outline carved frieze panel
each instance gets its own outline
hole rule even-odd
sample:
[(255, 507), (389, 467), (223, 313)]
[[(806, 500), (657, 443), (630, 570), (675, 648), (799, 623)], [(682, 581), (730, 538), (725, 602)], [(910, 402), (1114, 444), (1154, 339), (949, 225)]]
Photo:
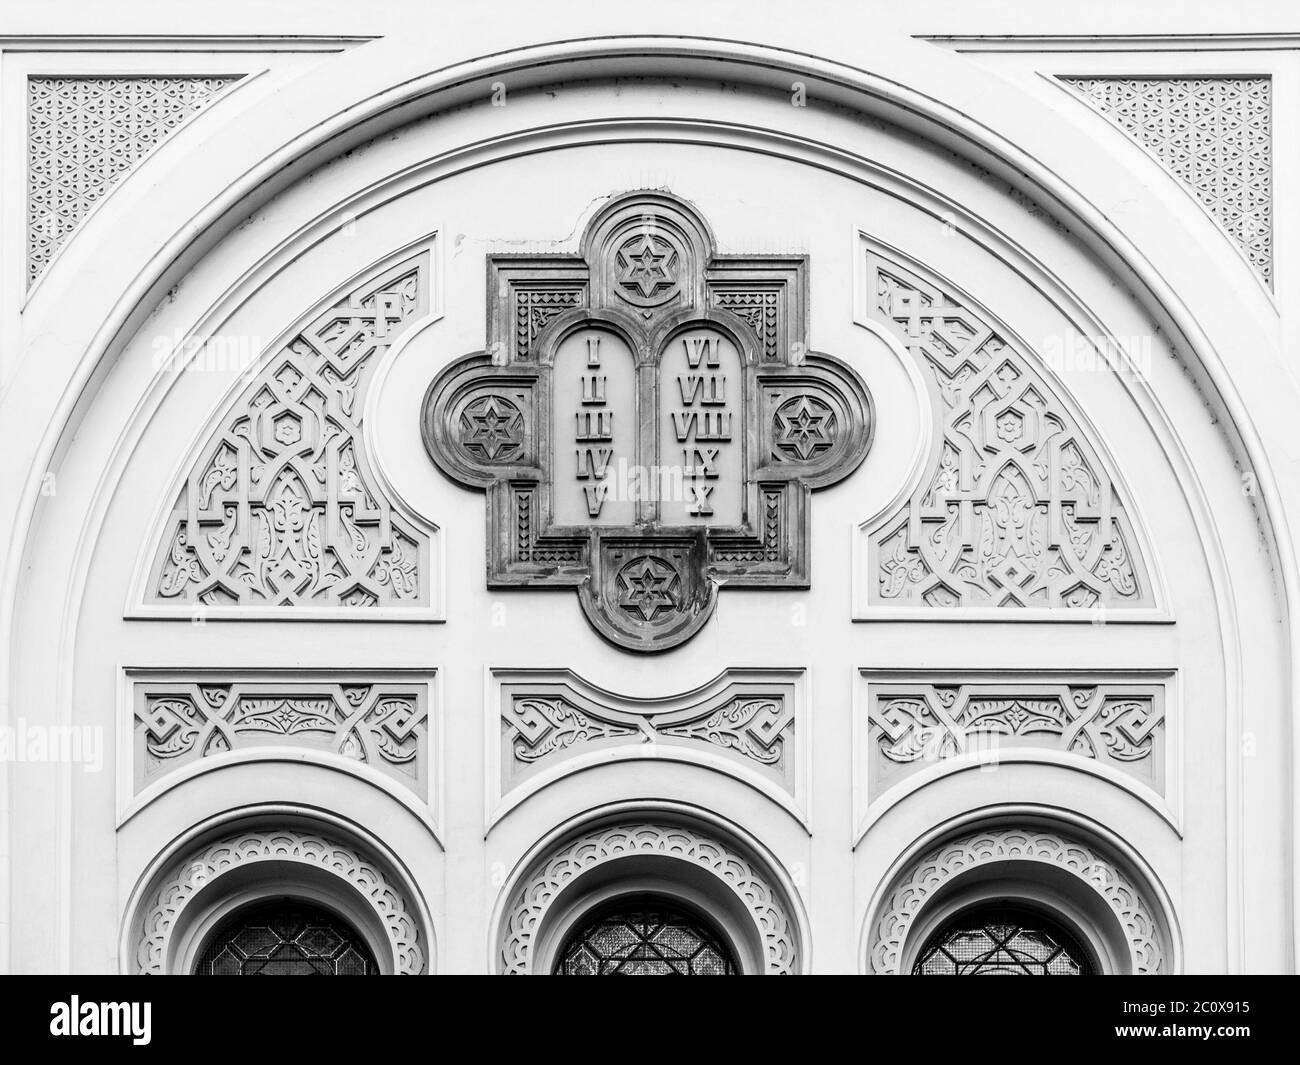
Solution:
[(456, 361), (434, 380), (426, 397), (422, 433), (431, 458), (450, 477), (488, 493), (488, 586), (495, 588), (575, 588), (589, 622), (620, 648), (659, 651), (686, 641), (709, 619), (720, 584), (802, 588), (809, 584), (808, 500), (812, 490), (844, 477), (864, 459), (871, 433), (871, 400), (856, 373), (835, 358), (806, 351), (806, 258), (718, 256), (708, 226), (686, 203), (666, 194), (646, 192), (615, 197), (590, 223), (575, 256), (492, 256), (489, 260), (489, 352)]
[(379, 358), (428, 307), (430, 276), (427, 254), (397, 264), (328, 307), (271, 357), (222, 420), (182, 484), (147, 581), (146, 604), (289, 612), (429, 607), (432, 599), (429, 532), (399, 512), (384, 494), (371, 467), (362, 422), (367, 392)]
[(279, 673), (205, 671), (198, 673), (133, 670), (127, 675), (129, 766), (123, 766), (130, 801), (147, 791), (154, 795), (169, 783), (217, 762), (280, 757), (310, 761), (317, 754), (340, 758), (362, 770), (380, 774), (425, 806), (431, 804), (433, 675), (394, 673), (325, 673), (284, 675)]
[(1154, 588), (1122, 496), (1096, 447), (1037, 357), (986, 311), (896, 252), (863, 238), (868, 314), (891, 332), (916, 360), (928, 388), (935, 419), (932, 452), (918, 487), (901, 511), (870, 533), (870, 605), (918, 609), (987, 608), (1080, 610), (1154, 607)]
[(1132, 775), (1158, 792), (1163, 792), (1166, 755), (1164, 689), (1157, 683), (1130, 684), (1085, 677), (1054, 682), (1020, 679), (967, 681), (955, 676), (872, 682), (867, 705), (869, 794), (872, 799), (908, 776), (938, 762), (966, 755), (996, 759), (1015, 748), (1035, 748), (1092, 760)]
[(117, 182), (189, 118), (211, 102), (243, 75), (202, 77), (131, 75), (123, 76), (36, 76), (28, 79), (28, 139), (27, 282), (34, 282), (87, 213)]
[(1272, 80), (1266, 76), (1167, 77), (1061, 76), (1060, 80), (1155, 157), (1186, 188), (1238, 246), (1265, 283), (1273, 285)]
[(499, 794), (509, 806), (548, 779), (592, 765), (623, 758), (674, 758), (730, 767), (775, 797), (784, 792), (784, 803), (802, 803), (804, 791), (803, 674), (800, 670), (732, 669), (696, 691), (655, 698), (628, 698), (597, 688), (567, 670), (500, 670), (493, 673), (492, 695), (499, 726), (490, 741), (495, 744)]

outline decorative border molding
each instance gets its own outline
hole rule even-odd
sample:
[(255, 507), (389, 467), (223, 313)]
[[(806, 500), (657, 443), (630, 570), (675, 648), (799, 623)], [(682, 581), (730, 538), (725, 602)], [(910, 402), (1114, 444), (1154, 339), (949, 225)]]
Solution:
[(378, 38), (374, 36), (307, 34), (289, 36), (269, 35), (173, 35), (29, 34), (0, 35), (0, 51), (11, 53), (37, 53), (89, 51), (114, 53), (155, 52), (251, 53), (257, 55), (269, 53), (337, 53)]
[[(117, 781), (118, 828), (175, 787), (202, 775), (249, 763), (307, 764), (348, 774), (382, 790), (412, 811), (439, 843), (443, 785), (441, 671), (424, 668), (372, 670), (173, 668), (123, 668), (119, 687)], [(303, 701), (333, 701), (332, 729), (313, 714), (297, 714), (277, 733), (275, 721), (239, 723), (240, 703)], [(410, 703), (410, 713), (398, 711), (368, 725), (385, 699), (395, 695)], [(166, 709), (155, 718), (149, 706), (156, 697), (168, 703), (187, 698), (194, 710)], [(379, 749), (389, 745), (398, 760), (390, 762)], [(368, 734), (350, 739), (359, 728)]]
[(1048, 864), (1068, 871), (1101, 896), (1119, 921), (1129, 945), (1134, 973), (1142, 975), (1161, 975), (1165, 969), (1165, 953), (1156, 919), (1138, 890), (1118, 866), (1084, 843), (1043, 829), (1002, 828), (979, 831), (948, 841), (926, 854), (892, 885), (883, 909), (875, 920), (867, 960), (869, 973), (897, 975), (910, 928), (927, 903), (959, 875), (994, 862), (1023, 862)]
[[(868, 832), (891, 809), (937, 781), (968, 770), (994, 771), (1002, 764), (1034, 764), (1090, 774), (1127, 791), (1161, 816), (1180, 836), (1182, 832), (1182, 716), (1181, 687), (1177, 670), (900, 670), (860, 667), (853, 697), (855, 846), (860, 845)], [(1112, 729), (1116, 745), (1129, 756), (1109, 761), (1075, 748), (1096, 746), (1091, 734)], [(961, 711), (974, 703), (994, 704), (1001, 701), (1012, 718), (961, 723)], [(1052, 702), (1059, 705), (1059, 719), (1035, 721), (1030, 710), (1021, 715), (1012, 704), (1020, 700)], [(889, 713), (882, 719), (878, 701), (882, 696), (917, 705), (914, 718)], [(1142, 713), (1123, 710), (1137, 699), (1152, 708), (1141, 725)], [(893, 736), (899, 752), (891, 759), (878, 753)], [(1131, 769), (1142, 761), (1151, 764), (1146, 776)]]
[(400, 891), (389, 881), (373, 860), (347, 845), (319, 835), (293, 830), (250, 830), (226, 837), (205, 847), (174, 864), (143, 917), (136, 955), (138, 973), (158, 976), (166, 971), (168, 942), (183, 911), (200, 890), (230, 871), (263, 862), (294, 862), (317, 867), (345, 881), (371, 905), (387, 932), (394, 959), (394, 972), (405, 976), (425, 973), (426, 961), (417, 921)]
[(488, 670), (486, 695), (487, 807), (489, 828), (538, 791), (569, 776), (609, 763), (637, 760), (685, 762), (736, 778), (776, 802), (807, 828), (808, 765), (811, 752), (805, 670), (798, 668), (730, 668), (700, 687), (669, 696), (628, 697), (602, 689), (567, 669), (523, 669), (493, 668)]
[(915, 39), (950, 48), (958, 53), (1032, 53), (1185, 52), (1195, 53), (1246, 50), (1300, 50), (1300, 35), (1293, 33), (1227, 33), (1223, 34), (1151, 34), (1057, 35), (1016, 34), (1002, 35), (915, 35)]
[(578, 877), (610, 862), (639, 855), (655, 855), (686, 862), (710, 872), (732, 890), (753, 918), (762, 938), (766, 975), (782, 975), (797, 972), (798, 950), (794, 921), (780, 900), (779, 895), (750, 860), (714, 836), (683, 825), (641, 821), (606, 826), (578, 836), (536, 865), (513, 895), (503, 927), (499, 964), (502, 972), (512, 975), (529, 974), (533, 947), (548, 910), (559, 894)]

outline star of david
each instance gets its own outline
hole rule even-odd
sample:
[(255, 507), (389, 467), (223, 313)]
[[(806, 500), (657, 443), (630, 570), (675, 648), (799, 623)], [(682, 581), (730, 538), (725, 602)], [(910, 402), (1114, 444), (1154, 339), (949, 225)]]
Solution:
[(500, 409), (496, 397), (488, 397), (477, 412), (467, 415), (472, 426), (471, 432), (466, 439), (467, 444), (475, 445), (481, 448), (489, 460), (494, 460), (503, 452), (518, 445), (513, 426), (518, 412)]
[(654, 560), (649, 558), (643, 558), (624, 568), (619, 575), (619, 581), (623, 591), (620, 601), (620, 606), (632, 613), (639, 614), (645, 622), (653, 621), (661, 609), (675, 609), (676, 601), (672, 593), (672, 586), (676, 583), (677, 574)]
[(807, 460), (819, 451), (831, 446), (832, 441), (827, 431), (828, 412), (818, 413), (809, 397), (802, 397), (792, 412), (788, 413), (783, 409), (778, 411), (777, 416), (781, 430), (777, 445), (792, 450), (802, 460)]
[(667, 253), (656, 252), (650, 239), (647, 235), (642, 241), (641, 247), (635, 254), (625, 253), (626, 264), (620, 277), (620, 282), (627, 286), (637, 288), (644, 299), (652, 296), (661, 284), (671, 284), (673, 279), (666, 265)]
[[(661, 189), (617, 193), (589, 219), (572, 254), (508, 254), (488, 256), (490, 303), (484, 349), (444, 366), (430, 385), (421, 412), (421, 435), (430, 459), (448, 478), (485, 494), (489, 527), (486, 580), (488, 588), (570, 589), (594, 630), (620, 649), (647, 654), (679, 646), (702, 630), (726, 586), (807, 589), (812, 492), (845, 478), (864, 460), (871, 439), (872, 397), (854, 369), (832, 355), (807, 351), (807, 257), (720, 254), (707, 222), (693, 205)], [(646, 471), (682, 469), (681, 498), (658, 499), (642, 489)], [(637, 470), (637, 489), (618, 494), (598, 473)], [(922, 333), (931, 322), (919, 305), (895, 311), (917, 315)]]

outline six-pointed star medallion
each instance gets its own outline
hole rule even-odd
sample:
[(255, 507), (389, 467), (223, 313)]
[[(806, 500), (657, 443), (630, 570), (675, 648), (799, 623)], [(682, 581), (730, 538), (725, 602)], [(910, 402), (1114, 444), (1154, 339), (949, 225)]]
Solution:
[(825, 405), (807, 396), (802, 396), (796, 402), (784, 404), (777, 412), (777, 420), (780, 431), (777, 440), (777, 445), (784, 450), (795, 454), (804, 462), (832, 445), (831, 425), (832, 411)]
[(639, 247), (636, 251), (624, 250), (621, 256), (625, 263), (619, 280), (623, 285), (637, 289), (642, 297), (649, 299), (661, 286), (673, 284), (673, 280), (668, 263), (669, 253), (657, 251), (649, 235), (643, 237)]
[(467, 445), (479, 448), (489, 460), (494, 460), (499, 456), (519, 446), (520, 440), (516, 427), (521, 417), (518, 410), (496, 396), (489, 396), (467, 408), (464, 416), (468, 423), (469, 432), (465, 439)]
[(619, 604), (628, 612), (639, 615), (644, 622), (653, 622), (660, 610), (672, 610), (678, 607), (674, 590), (678, 582), (678, 576), (675, 570), (659, 559), (644, 556), (630, 562), (619, 572), (618, 579), (620, 590)]

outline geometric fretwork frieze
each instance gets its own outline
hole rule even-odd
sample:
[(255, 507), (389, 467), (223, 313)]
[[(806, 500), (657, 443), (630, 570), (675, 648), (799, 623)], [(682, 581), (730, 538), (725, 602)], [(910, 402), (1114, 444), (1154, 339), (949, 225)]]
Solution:
[(1166, 739), (1164, 687), (1159, 684), (1118, 682), (1100, 678), (1074, 677), (1059, 681), (1008, 676), (998, 679), (967, 679), (953, 675), (870, 681), (867, 707), (868, 745), (865, 754), (869, 801), (873, 800), (894, 785), (930, 767), (965, 755), (995, 763), (1019, 750), (1058, 752), (1102, 764), (1132, 776), (1161, 794), (1165, 791)]
[(429, 257), (423, 253), (382, 272), (323, 310), (266, 364), (219, 426), (183, 484), (152, 567), (146, 596), (148, 604), (196, 604), (206, 608), (331, 609), (428, 606), (430, 602), (430, 535), (398, 513), (381, 490), (372, 471), (361, 426), (367, 391), (380, 357), (424, 311), (429, 301)]
[(808, 508), (811, 491), (847, 476), (866, 456), (872, 424), (869, 393), (853, 369), (829, 356), (806, 352), (806, 256), (719, 256), (707, 224), (687, 203), (663, 192), (635, 192), (613, 198), (589, 223), (576, 255), (491, 255), (487, 352), (456, 361), (436, 377), (426, 395), (422, 426), (426, 449), (445, 475), (487, 493), (489, 588), (575, 588), (588, 620), (612, 644), (635, 651), (661, 651), (688, 640), (710, 618), (720, 585), (803, 589), (809, 582)]
[(149, 679), (135, 682), (133, 708), (133, 779), (136, 793), (179, 770), (213, 756), (275, 748), (287, 757), (310, 761), (313, 751), (340, 756), (393, 779), (429, 801), (429, 685), (426, 681), (404, 682), (358, 674), (294, 680), (213, 676), (190, 679)]
[(1271, 78), (1267, 76), (1148, 77), (1063, 76), (1059, 78), (1130, 138), (1144, 147), (1189, 191), (1238, 246), (1265, 283), (1273, 287), (1273, 188)]
[(894, 251), (867, 243), (866, 279), (870, 316), (892, 332), (916, 360), (930, 393), (936, 420), (935, 444), (919, 486), (899, 514), (872, 534), (873, 575), (869, 601), (879, 605), (924, 608), (1100, 608), (1151, 607), (1154, 603), (1152, 585), (1122, 500), (1100, 456), (1045, 374), (998, 322), (966, 297), (956, 298), (949, 287)]
[(799, 785), (800, 672), (796, 671), (732, 669), (698, 691), (658, 698), (631, 699), (594, 687), (567, 671), (499, 671), (500, 783), (502, 796), (542, 773), (580, 758), (632, 752), (644, 757), (720, 757), (769, 779), (793, 796)]

